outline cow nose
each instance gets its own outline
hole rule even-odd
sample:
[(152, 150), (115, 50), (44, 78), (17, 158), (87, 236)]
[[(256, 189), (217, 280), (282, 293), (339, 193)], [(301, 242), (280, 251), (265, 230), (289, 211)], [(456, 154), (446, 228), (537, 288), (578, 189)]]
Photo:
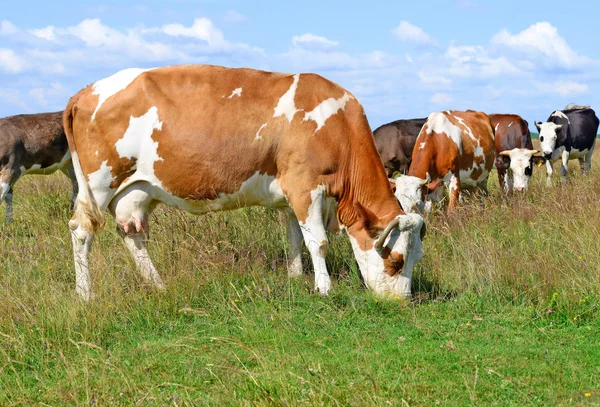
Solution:
[(543, 155), (544, 153), (544, 158), (549, 159), (551, 158), (552, 152), (544, 152)]
[(516, 187), (515, 185), (514, 190), (518, 192), (523, 192), (524, 190), (524, 188), (522, 187)]

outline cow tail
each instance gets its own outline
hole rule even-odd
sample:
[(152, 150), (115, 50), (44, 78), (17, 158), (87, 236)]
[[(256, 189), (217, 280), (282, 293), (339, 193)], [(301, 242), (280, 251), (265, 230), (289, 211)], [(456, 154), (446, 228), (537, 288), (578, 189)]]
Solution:
[(82, 168), (75, 145), (73, 135), (73, 122), (76, 111), (76, 103), (85, 89), (71, 98), (63, 114), (63, 124), (69, 148), (72, 158), (72, 162), (79, 189), (74, 208), (74, 214), (69, 223), (69, 229), (74, 230), (80, 227), (88, 233), (93, 234), (104, 227), (105, 221), (105, 217), (93, 195)]

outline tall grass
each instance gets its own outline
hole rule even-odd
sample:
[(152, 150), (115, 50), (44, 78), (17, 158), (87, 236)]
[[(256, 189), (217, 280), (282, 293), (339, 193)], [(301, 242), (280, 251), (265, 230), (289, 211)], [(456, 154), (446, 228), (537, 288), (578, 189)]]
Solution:
[[(524, 405), (598, 402), (600, 351), (597, 347), (600, 265), (600, 154), (595, 157), (590, 177), (582, 177), (575, 162), (571, 163), (571, 181), (561, 186), (555, 170), (556, 187), (545, 188), (545, 168), (535, 169), (529, 193), (505, 198), (498, 190), (495, 172), (490, 178), (490, 196), (483, 200), (468, 199), (448, 218), (441, 210), (428, 217), (423, 259), (415, 268), (413, 303), (380, 300), (363, 289), (347, 238), (332, 235), (328, 265), (334, 284), (330, 298), (314, 295), (310, 259), (304, 252), (306, 277), (290, 282), (286, 270), (286, 233), (278, 213), (260, 207), (196, 217), (160, 206), (151, 218), (150, 254), (169, 289), (162, 294), (143, 284), (111, 221), (95, 240), (90, 258), (95, 299), (86, 304), (76, 298), (68, 222), (69, 183), (63, 175), (23, 177), (15, 187), (15, 223), (0, 227), (0, 405), (195, 405), (296, 405), (301, 404), (404, 405), (468, 405), (503, 400), (502, 405)], [(543, 364), (528, 356), (540, 346), (557, 354)], [(499, 336), (488, 344), (489, 334)], [(512, 332), (501, 336), (499, 328)]]

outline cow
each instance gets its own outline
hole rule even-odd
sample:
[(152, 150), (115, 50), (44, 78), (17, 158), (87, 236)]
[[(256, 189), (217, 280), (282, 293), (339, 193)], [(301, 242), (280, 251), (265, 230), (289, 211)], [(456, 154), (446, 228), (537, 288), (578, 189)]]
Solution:
[(468, 110), (466, 111), (453, 111), (435, 112), (430, 114), (417, 139), (412, 157), (412, 161), (408, 174), (397, 178), (395, 193), (403, 209), (408, 213), (423, 212), (425, 208), (425, 201), (429, 199), (438, 200), (443, 196), (444, 187), (449, 189), (448, 215), (456, 208), (462, 190), (473, 190), (487, 195), (487, 180), (495, 158), (494, 133), (489, 118), (485, 113)]
[[(313, 260), (316, 291), (326, 296), (331, 284), (325, 261), (328, 247), (323, 212), (335, 207), (337, 225), (347, 232), (365, 285), (380, 295), (410, 297), (413, 265), (421, 258), (425, 224), (420, 216), (403, 212), (391, 189), (362, 106), (352, 93), (316, 74), (287, 74), (205, 65), (184, 65), (149, 69), (126, 69), (86, 87), (70, 99), (64, 114), (64, 124), (79, 186), (74, 214), (69, 222), (74, 252), (77, 293), (86, 301), (91, 295), (88, 255), (94, 234), (103, 226), (105, 208), (116, 219), (118, 230), (144, 279), (161, 290), (164, 285), (148, 254), (147, 241), (150, 214), (157, 204), (162, 203), (196, 214), (256, 205), (286, 210), (289, 215), (288, 232), (293, 250), (303, 240)], [(292, 263), (299, 264), (300, 251), (291, 250)]]
[(427, 118), (416, 118), (418, 119), (397, 120), (381, 126), (377, 128), (374, 132), (375, 143), (389, 178), (392, 177), (397, 173), (406, 175), (411, 163), (413, 149), (418, 135)]
[(554, 162), (561, 158), (561, 166), (560, 171), (562, 178), (562, 182), (566, 182), (566, 177), (568, 173), (568, 160), (578, 158), (583, 175), (588, 175), (590, 168), (599, 124), (599, 120), (593, 109), (585, 106), (573, 106), (566, 109), (553, 111), (545, 123), (536, 122), (535, 125), (539, 132), (539, 139), (543, 155), (546, 159), (547, 177), (547, 187), (552, 185), (551, 179)]
[(6, 202), (5, 222), (10, 223), (13, 218), (13, 186), (22, 175), (31, 174), (50, 174), (56, 171), (60, 170), (71, 179), (72, 187), (71, 209), (77, 192), (77, 183), (73, 168), (65, 134), (63, 130), (62, 120), (63, 112), (59, 112), (32, 114), (23, 114), (0, 119), (0, 203)]
[(545, 160), (537, 150), (534, 150), (527, 121), (515, 114), (490, 114), (489, 117), (495, 133), (495, 145), (496, 153), (495, 166), (497, 170), (500, 189), (512, 194), (513, 189), (519, 192), (527, 189), (529, 180), (532, 174), (533, 165), (541, 166)]

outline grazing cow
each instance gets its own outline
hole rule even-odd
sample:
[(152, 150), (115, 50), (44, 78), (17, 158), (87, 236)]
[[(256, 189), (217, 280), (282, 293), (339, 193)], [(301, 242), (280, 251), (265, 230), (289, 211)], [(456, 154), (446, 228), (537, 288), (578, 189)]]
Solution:
[(426, 199), (440, 199), (445, 185), (449, 190), (449, 199), (448, 214), (454, 210), (460, 197), (460, 191), (473, 189), (487, 194), (487, 179), (494, 162), (495, 153), (493, 128), (488, 117), (485, 113), (469, 110), (465, 112), (459, 111), (450, 111), (431, 113), (421, 131), (416, 142), (408, 175), (402, 176), (396, 179), (396, 189), (395, 193), (403, 208), (407, 212), (423, 211)]
[(541, 148), (546, 159), (547, 175), (547, 185), (550, 186), (554, 162), (561, 158), (561, 164), (560, 172), (562, 176), (562, 181), (566, 183), (566, 177), (568, 173), (568, 160), (578, 158), (583, 175), (589, 174), (599, 124), (599, 120), (592, 108), (580, 106), (574, 106), (563, 110), (558, 110), (553, 112), (545, 123), (535, 123), (538, 130)]
[(398, 120), (378, 127), (374, 132), (375, 143), (389, 178), (393, 177), (394, 173), (407, 174), (409, 168), (411, 163), (414, 146), (418, 135), (426, 120), (426, 118), (418, 119)]
[(12, 202), (13, 196), (13, 186), (20, 176), (27, 174), (50, 174), (60, 169), (72, 180), (72, 193), (71, 206), (77, 193), (77, 183), (71, 162), (71, 158), (62, 124), (62, 118), (63, 112), (17, 115), (0, 119), (0, 205), (4, 200), (6, 204), (5, 222), (11, 222), (13, 214)]
[(514, 190), (519, 191), (527, 190), (529, 180), (532, 173), (533, 165), (541, 166), (545, 160), (537, 150), (534, 150), (527, 121), (514, 114), (492, 114), (488, 116), (495, 131), (495, 142), (496, 156), (495, 165), (497, 170), (500, 188), (510, 193)]
[[(149, 214), (161, 202), (196, 214), (256, 205), (287, 209), (291, 218), (288, 223), (292, 250), (303, 239), (313, 260), (316, 290), (326, 295), (331, 285), (325, 261), (328, 245), (323, 218), (325, 210), (336, 208), (336, 224), (347, 231), (365, 284), (377, 293), (409, 297), (413, 265), (422, 257), (421, 242), (425, 229), (422, 217), (402, 211), (392, 191), (375, 146), (372, 133), (362, 107), (356, 98), (343, 88), (315, 74), (285, 74), (203, 65), (186, 65), (145, 70), (128, 69), (90, 85), (71, 98), (64, 115), (64, 123), (80, 188), (70, 226), (74, 251), (77, 293), (85, 299), (90, 297), (88, 254), (94, 233), (103, 225), (103, 210), (108, 209), (115, 218), (121, 235), (143, 277), (157, 287), (164, 287), (146, 249)], [(292, 263), (298, 264), (300, 252), (291, 250)]]

